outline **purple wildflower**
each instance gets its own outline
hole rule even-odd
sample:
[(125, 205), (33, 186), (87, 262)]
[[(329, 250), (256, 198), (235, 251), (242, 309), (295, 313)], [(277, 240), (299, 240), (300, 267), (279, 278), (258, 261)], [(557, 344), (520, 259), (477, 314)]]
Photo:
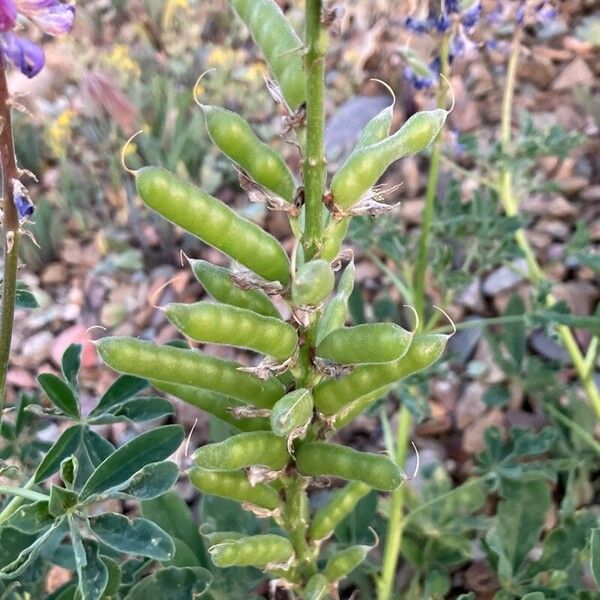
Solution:
[(558, 11), (550, 2), (544, 1), (539, 3), (535, 8), (534, 14), (536, 19), (540, 24), (545, 25), (549, 23), (553, 20), (558, 16)]
[(468, 29), (472, 29), (477, 23), (481, 16), (483, 8), (481, 2), (478, 1), (462, 13), (461, 20), (462, 25)]
[(415, 89), (420, 90), (432, 87), (436, 82), (432, 72), (431, 76), (417, 74), (412, 68), (407, 66), (404, 70), (404, 75), (407, 80)]
[(460, 0), (445, 0), (444, 5), (444, 9), (447, 14), (458, 13), (461, 11), (460, 2)]
[(408, 30), (418, 34), (428, 34), (430, 27), (429, 22), (424, 20), (415, 18), (410, 16), (405, 18), (403, 25)]
[(450, 28), (451, 22), (450, 18), (446, 14), (440, 13), (440, 14), (430, 17), (428, 21), (429, 21), (431, 27), (435, 29), (439, 33), (444, 33)]
[(13, 201), (18, 212), (20, 223), (30, 218), (34, 212), (35, 208), (29, 197), (27, 190), (20, 182), (15, 180), (13, 184)]
[(67, 33), (72, 29), (76, 9), (73, 5), (64, 3), (59, 0), (0, 0), (0, 48), (4, 56), (19, 68), (23, 74), (30, 78), (36, 75), (44, 67), (45, 57), (42, 48), (36, 44), (16, 34), (12, 31), (16, 26), (19, 15), (33, 22), (46, 34), (55, 36)]

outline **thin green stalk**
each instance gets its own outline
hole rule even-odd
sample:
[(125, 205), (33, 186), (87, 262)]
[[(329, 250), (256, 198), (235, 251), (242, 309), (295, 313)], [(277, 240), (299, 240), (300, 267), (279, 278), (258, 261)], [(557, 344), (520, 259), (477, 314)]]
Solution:
[[(501, 138), (502, 148), (505, 155), (509, 157), (511, 150), (511, 121), (518, 63), (523, 32), (523, 25), (516, 28), (512, 44), (507, 70), (507, 74), (502, 105)], [(557, 330), (562, 343), (570, 357), (582, 386), (598, 418), (600, 418), (600, 392), (594, 381), (592, 370), (588, 368), (584, 357), (570, 328), (564, 325), (558, 325)], [(519, 216), (519, 203), (515, 194), (510, 167), (506, 165), (501, 168), (499, 191), (501, 201), (507, 216)], [(534, 285), (538, 284), (544, 280), (545, 276), (526, 237), (524, 230), (520, 228), (515, 234), (516, 241), (525, 257), (528, 271), (527, 275), (530, 282)], [(545, 300), (548, 307), (552, 306), (556, 300), (550, 293)]]
[(562, 423), (570, 429), (578, 437), (599, 455), (600, 455), (600, 444), (595, 440), (593, 436), (577, 423), (570, 419), (553, 406), (549, 404), (545, 404), (545, 408), (554, 418)]
[[(27, 497), (21, 494), (11, 494), (15, 496), (4, 508), (0, 513), (0, 525), (5, 522), (8, 518), (14, 514), (23, 503), (23, 502)], [(13, 490), (18, 489), (24, 493), (28, 493), (30, 489), (34, 484), (34, 478), (32, 477), (27, 483), (19, 488), (9, 488)], [(10, 492), (2, 492), (8, 494)]]
[(8, 90), (5, 69), (6, 60), (0, 60), (0, 160), (2, 169), (3, 223), (2, 231), (4, 254), (4, 270), (2, 278), (2, 306), (0, 314), (0, 424), (2, 420), (5, 401), (5, 384), (10, 352), (14, 317), (18, 260), (19, 236), (19, 223), (17, 210), (13, 200), (13, 183), (19, 177), (14, 148)]
[[(433, 219), (436, 193), (439, 176), (442, 150), (442, 135), (440, 131), (433, 145), (426, 190), (424, 210), (418, 247), (417, 264), (415, 274), (414, 304), (421, 324), (425, 324), (425, 286), (427, 266), (429, 251), (429, 242)], [(440, 50), (441, 73), (446, 79), (449, 75), (449, 55), (450, 35), (446, 34), (442, 39)], [(437, 106), (445, 109), (447, 100), (446, 89), (447, 83), (440, 78), (437, 95)]]
[(321, 23), (322, 0), (306, 0), (306, 37), (305, 64), (307, 83), (306, 122), (306, 145), (303, 168), (305, 203), (305, 229), (303, 239), (303, 246), (306, 258), (310, 259), (319, 251), (322, 241), (323, 209), (323, 200), (326, 172), (326, 161), (324, 151), (325, 107), (324, 97), (325, 89), (325, 55), (327, 47), (328, 35)]
[[(405, 523), (404, 518), (404, 502), (406, 490), (405, 486), (400, 486), (392, 495), (390, 510), (388, 520), (388, 526), (385, 541), (381, 576), (378, 582), (378, 600), (389, 600), (392, 596), (402, 537)], [(395, 458), (397, 464), (403, 467), (405, 463), (411, 428), (411, 416), (407, 407), (403, 404), (398, 417), (398, 425)]]
[[(9, 486), (0, 485), (0, 494), (8, 495), (17, 497), (22, 499), (34, 501), (34, 502), (41, 501), (48, 501), (50, 496), (24, 488)], [(11, 514), (14, 514), (14, 510)]]

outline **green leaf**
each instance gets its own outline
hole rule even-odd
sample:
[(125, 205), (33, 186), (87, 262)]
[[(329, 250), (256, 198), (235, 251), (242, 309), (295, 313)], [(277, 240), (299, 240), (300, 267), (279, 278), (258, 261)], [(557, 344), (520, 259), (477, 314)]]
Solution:
[(50, 514), (55, 517), (59, 517), (65, 514), (69, 510), (77, 505), (77, 493), (55, 485), (52, 485), (50, 493), (49, 510)]
[(90, 527), (99, 540), (115, 550), (122, 553), (143, 556), (162, 561), (171, 560), (175, 554), (175, 546), (168, 534), (153, 522), (142, 518), (131, 519), (116, 513), (103, 513), (89, 519)]
[(40, 501), (29, 504), (20, 507), (2, 526), (12, 528), (26, 534), (35, 534), (49, 527), (53, 524), (54, 520), (49, 512), (48, 501)]
[(185, 542), (177, 538), (173, 538), (173, 542), (175, 546), (175, 554), (172, 560), (163, 563), (163, 566), (186, 567), (190, 567), (201, 566), (197, 558), (194, 553)]
[(590, 562), (591, 570), (598, 588), (600, 588), (600, 528), (596, 528), (591, 531), (590, 544)]
[(34, 294), (29, 290), (27, 285), (24, 282), (18, 281), (16, 285), (15, 302), (16, 308), (23, 309), (34, 309), (39, 307), (39, 304)]
[(86, 428), (82, 437), (82, 444), (86, 451), (91, 463), (94, 467), (98, 466), (105, 460), (115, 451), (115, 447), (107, 440), (94, 431), (89, 428)]
[(206, 566), (211, 564), (207, 556), (203, 541), (198, 531), (198, 526), (188, 506), (175, 492), (171, 491), (155, 499), (142, 501), (141, 506), (142, 515), (157, 524), (173, 538), (181, 540), (190, 548), (201, 564)]
[(78, 590), (81, 595), (83, 600), (101, 600), (107, 587), (109, 579), (109, 571), (107, 566), (99, 554), (99, 547), (97, 543), (91, 540), (86, 539), (80, 540), (80, 546), (83, 550), (83, 554), (76, 552), (76, 563), (79, 580)]
[(34, 483), (39, 483), (55, 473), (59, 470), (61, 462), (70, 455), (74, 454), (79, 444), (83, 427), (76, 425), (65, 430), (48, 451), (38, 467), (34, 476)]
[(78, 403), (78, 399), (75, 392), (71, 386), (55, 375), (50, 373), (44, 373), (38, 376), (37, 380), (40, 385), (52, 403), (65, 414), (75, 419), (79, 419), (80, 413)]
[(157, 498), (169, 490), (176, 483), (179, 473), (178, 466), (172, 462), (157, 462), (146, 466), (135, 474), (129, 481), (127, 486), (121, 490), (121, 493), (135, 497), (141, 500), (148, 500)]
[(116, 416), (123, 417), (135, 422), (144, 422), (172, 415), (176, 412), (172, 405), (167, 399), (159, 397), (141, 397), (129, 400), (120, 405), (117, 410), (112, 413)]
[(148, 387), (148, 381), (129, 375), (122, 375), (116, 379), (104, 394), (97, 405), (89, 416), (95, 416), (101, 414), (131, 398), (143, 390)]
[(61, 365), (63, 374), (66, 381), (70, 383), (73, 388), (77, 389), (77, 379), (81, 364), (81, 360), (82, 344), (71, 344), (63, 353)]
[(194, 600), (203, 596), (210, 587), (212, 582), (212, 574), (208, 570), (201, 567), (188, 567), (184, 568), (168, 567), (159, 570), (142, 580), (131, 589), (130, 593), (126, 596), (126, 600), (148, 600), (152, 598), (167, 598), (171, 600)]
[(98, 466), (85, 485), (80, 495), (80, 499), (84, 500), (93, 494), (99, 493), (119, 485), (129, 479), (146, 465), (166, 459), (177, 449), (183, 440), (184, 436), (183, 428), (178, 425), (167, 425), (141, 434), (123, 446), (119, 448)]
[(510, 399), (510, 392), (504, 385), (496, 384), (487, 388), (482, 398), (485, 405), (489, 408), (505, 406)]
[(101, 560), (107, 568), (108, 572), (108, 580), (107, 585), (102, 596), (103, 600), (114, 600), (119, 597), (119, 591), (121, 584), (122, 577), (121, 573), (121, 569), (119, 565), (116, 561), (109, 557), (102, 555), (100, 558)]
[[(513, 323), (507, 324), (505, 326), (504, 340), (509, 353), (517, 367), (521, 367), (524, 359), (526, 348), (525, 326), (524, 321), (518, 321)], [(503, 314), (505, 316), (517, 316), (525, 314), (525, 306), (521, 297), (515, 294), (511, 298)]]

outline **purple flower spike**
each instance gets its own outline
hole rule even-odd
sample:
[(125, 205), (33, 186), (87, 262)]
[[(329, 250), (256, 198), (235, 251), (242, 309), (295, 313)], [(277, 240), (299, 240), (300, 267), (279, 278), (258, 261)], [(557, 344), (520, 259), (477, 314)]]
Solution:
[(431, 27), (436, 29), (435, 30), (440, 33), (445, 33), (450, 27), (451, 23), (450, 19), (447, 15), (443, 14), (439, 14), (433, 17), (430, 17), (429, 22), (431, 23)]
[(20, 222), (22, 222), (30, 218), (34, 212), (35, 208), (29, 197), (27, 190), (20, 181), (13, 180), (13, 201), (17, 210)]
[(407, 29), (415, 33), (420, 34), (427, 34), (429, 31), (429, 22), (411, 17), (406, 17), (404, 21), (403, 26)]
[(67, 33), (72, 30), (75, 13), (75, 7), (72, 5), (59, 3), (42, 9), (36, 12), (32, 12), (29, 16), (45, 33), (55, 36)]
[(545, 1), (538, 4), (535, 9), (535, 18), (540, 24), (545, 25), (549, 23), (557, 17), (558, 13), (557, 9), (548, 2)]
[(460, 0), (445, 0), (444, 5), (444, 7), (446, 14), (460, 13)]
[(410, 67), (405, 67), (404, 71), (404, 75), (407, 80), (415, 89), (419, 90), (429, 88), (433, 86), (436, 83), (433, 77), (429, 77), (417, 75)]
[(461, 19), (461, 23), (465, 28), (470, 29), (474, 27), (477, 23), (481, 16), (483, 8), (481, 2), (477, 2), (463, 13)]
[(518, 24), (522, 24), (524, 20), (525, 14), (525, 2), (522, 1), (518, 7), (516, 13), (515, 19)]
[(11, 29), (15, 26), (16, 22), (17, 14), (17, 10), (13, 0), (0, 0), (0, 31), (7, 31)]

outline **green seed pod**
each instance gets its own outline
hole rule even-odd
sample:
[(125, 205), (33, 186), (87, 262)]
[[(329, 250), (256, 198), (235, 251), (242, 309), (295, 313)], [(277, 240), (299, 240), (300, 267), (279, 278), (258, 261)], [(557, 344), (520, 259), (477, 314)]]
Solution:
[(236, 435), (221, 442), (208, 444), (197, 449), (193, 457), (196, 466), (206, 470), (223, 471), (233, 471), (254, 466), (260, 466), (277, 471), (283, 469), (287, 464), (290, 458), (287, 450), (286, 441), (270, 432), (256, 431)]
[(428, 367), (438, 360), (445, 348), (448, 336), (436, 334), (427, 334), (414, 337), (409, 349), (404, 356), (391, 362), (359, 366), (349, 374), (339, 379), (328, 378), (319, 382), (313, 391), (315, 406), (323, 415), (333, 415), (354, 401), (379, 389), (402, 379)]
[(331, 332), (343, 326), (348, 316), (348, 301), (353, 289), (355, 277), (355, 266), (353, 260), (346, 267), (340, 279), (336, 295), (332, 299), (326, 306), (318, 323), (316, 340), (317, 346)]
[(371, 547), (362, 545), (355, 545), (336, 553), (328, 560), (324, 570), (324, 574), (328, 582), (333, 583), (337, 582), (348, 575), (364, 561)]
[(277, 435), (283, 437), (287, 437), (296, 431), (306, 426), (311, 421), (313, 413), (313, 400), (312, 395), (308, 389), (297, 389), (287, 394), (276, 403), (272, 410), (271, 417), (271, 427), (273, 432)]
[(317, 347), (317, 356), (343, 365), (377, 363), (393, 361), (398, 359), (405, 355), (411, 343), (413, 337), (412, 333), (392, 323), (369, 323), (336, 330), (327, 335)]
[(331, 183), (331, 190), (336, 205), (343, 209), (349, 208), (356, 204), (367, 191), (374, 186), (389, 166), (401, 157), (419, 152), (425, 148), (435, 139), (445, 122), (448, 112), (442, 109), (438, 109), (431, 111), (424, 111), (414, 114), (396, 133), (382, 141), (353, 151), (334, 176)]
[(392, 125), (395, 100), (393, 92), (384, 82), (380, 82), (386, 87), (392, 96), (392, 100), (391, 104), (382, 110), (365, 125), (355, 145), (354, 150), (357, 150), (379, 142), (387, 138), (390, 134), (390, 130)]
[(246, 403), (262, 408), (271, 408), (284, 394), (284, 386), (275, 378), (260, 380), (251, 374), (240, 371), (238, 363), (224, 360), (202, 354), (196, 351), (167, 346), (158, 346), (153, 343), (132, 338), (107, 337), (97, 341), (96, 346), (103, 361), (109, 366), (117, 371), (143, 378), (152, 379), (183, 385), (198, 387), (231, 396)]
[(380, 398), (384, 397), (389, 391), (392, 386), (388, 385), (377, 389), (370, 393), (357, 399), (350, 404), (342, 411), (336, 415), (333, 423), (334, 429), (340, 429), (348, 424), (352, 421), (367, 408)]
[(279, 281), (283, 286), (288, 283), (290, 275), (288, 257), (278, 241), (255, 224), (240, 216), (223, 203), (196, 187), (181, 180), (166, 170), (156, 167), (145, 167), (136, 172), (136, 184), (139, 195), (147, 205), (169, 220), (183, 228), (208, 244), (218, 249), (269, 281)]
[(231, 411), (248, 405), (228, 396), (207, 390), (163, 381), (151, 380), (151, 384), (156, 388), (200, 409), (216, 417), (241, 431), (270, 430), (269, 418), (264, 417), (252, 417), (236, 418)]
[(201, 105), (205, 116), (205, 120), (208, 132), (211, 138), (221, 151), (244, 170), (252, 180), (290, 203), (294, 200), (296, 186), (291, 172), (281, 156), (259, 138), (248, 123), (238, 114), (220, 107)]
[(345, 446), (324, 442), (306, 442), (301, 445), (296, 453), (296, 462), (299, 472), (304, 475), (313, 477), (326, 476), (333, 476), (348, 480), (362, 482), (373, 488), (384, 491), (391, 491), (399, 487), (405, 477), (403, 470), (393, 461), (386, 456), (358, 451)]
[(233, 567), (246, 567), (251, 566), (263, 569), (269, 565), (278, 565), (287, 563), (294, 556), (294, 550), (289, 540), (279, 535), (264, 534), (245, 537), (220, 543), (209, 548), (209, 553), (214, 564), (220, 568)]
[(321, 257), (325, 260), (330, 262), (336, 259), (340, 252), (342, 244), (348, 230), (350, 218), (345, 218), (341, 219), (331, 218), (323, 233), (323, 243)]
[(187, 337), (200, 342), (220, 344), (248, 349), (267, 354), (278, 360), (287, 360), (297, 348), (298, 338), (295, 328), (280, 319), (259, 315), (249, 310), (222, 304), (200, 302), (192, 304), (172, 303), (166, 307), (165, 312), (170, 322)]
[(214, 546), (218, 544), (235, 540), (246, 537), (243, 533), (232, 531), (221, 531), (209, 533), (205, 533), (202, 531), (203, 527), (200, 527), (200, 533), (205, 539), (208, 547)]
[(234, 283), (231, 278), (232, 272), (228, 269), (214, 265), (204, 260), (189, 259), (189, 263), (195, 276), (209, 294), (216, 300), (222, 303), (250, 310), (261, 315), (281, 319), (280, 313), (268, 297), (262, 290), (254, 289), (243, 290)]
[(317, 259), (304, 264), (298, 270), (292, 285), (292, 299), (295, 304), (301, 306), (314, 306), (320, 304), (332, 292), (335, 282), (335, 278), (333, 270), (329, 262), (321, 259)]
[(359, 481), (352, 481), (343, 488), (333, 492), (325, 505), (316, 512), (311, 523), (309, 530), (309, 537), (316, 541), (328, 538), (345, 517), (349, 515), (355, 508), (358, 502), (371, 491), (371, 487), (364, 483)]
[(325, 600), (328, 596), (328, 582), (324, 575), (320, 573), (317, 573), (310, 578), (302, 592), (302, 600)]
[(189, 477), (192, 484), (203, 493), (230, 499), (240, 502), (246, 502), (258, 507), (273, 511), (279, 507), (279, 496), (276, 490), (267, 484), (259, 483), (253, 486), (249, 481), (245, 473), (232, 471), (210, 471), (199, 468), (193, 468), (189, 473)]
[(293, 110), (305, 101), (306, 97), (305, 79), (302, 52), (303, 44), (274, 0), (229, 0), (231, 5), (247, 26), (255, 42), (262, 52), (268, 65), (279, 85), (283, 95), (289, 107)]

